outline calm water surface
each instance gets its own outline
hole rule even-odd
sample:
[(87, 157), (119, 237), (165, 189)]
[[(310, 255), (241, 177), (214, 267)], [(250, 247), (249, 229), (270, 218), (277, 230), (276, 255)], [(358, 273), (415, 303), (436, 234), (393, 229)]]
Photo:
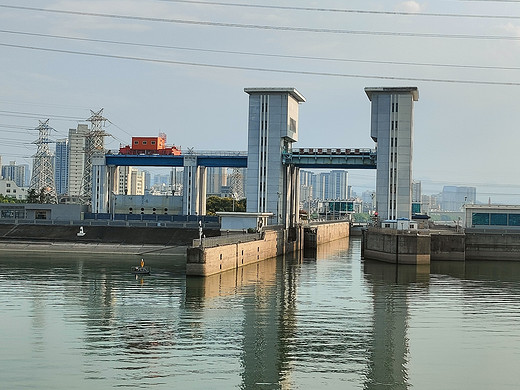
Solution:
[(56, 256), (28, 256), (0, 254), (0, 330), (3, 337), (0, 353), (0, 389), (104, 389), (109, 388), (280, 389), (520, 389), (520, 262), (435, 263), (425, 268), (387, 265), (360, 260), (360, 240), (352, 239), (320, 247), (313, 258), (287, 256), (208, 278), (185, 278), (185, 257), (144, 257), (154, 274), (137, 278), (128, 271), (141, 259), (136, 257)]

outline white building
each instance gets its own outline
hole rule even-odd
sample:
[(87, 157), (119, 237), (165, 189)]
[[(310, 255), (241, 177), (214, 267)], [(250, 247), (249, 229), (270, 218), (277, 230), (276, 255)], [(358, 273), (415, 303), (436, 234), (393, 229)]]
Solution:
[(136, 168), (128, 166), (122, 166), (117, 168), (117, 181), (115, 193), (121, 195), (144, 195), (145, 191), (145, 180), (146, 176), (144, 171), (140, 171)]
[(28, 187), (21, 187), (17, 185), (15, 181), (7, 179), (0, 179), (0, 194), (7, 197), (12, 197), (19, 200), (25, 199), (27, 197)]
[(88, 133), (88, 126), (84, 124), (78, 124), (77, 129), (69, 129), (69, 151), (68, 166), (69, 170), (68, 175), (68, 195), (72, 197), (79, 197), (82, 193), (83, 180), (85, 165), (86, 137)]

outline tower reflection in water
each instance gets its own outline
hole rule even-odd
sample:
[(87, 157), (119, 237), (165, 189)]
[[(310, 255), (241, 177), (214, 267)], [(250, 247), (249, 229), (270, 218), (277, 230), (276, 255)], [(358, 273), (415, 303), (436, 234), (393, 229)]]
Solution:
[(407, 298), (410, 291), (410, 286), (414, 284), (414, 289), (419, 285), (428, 286), (430, 275), (430, 265), (398, 265), (368, 260), (364, 260), (363, 265), (365, 278), (371, 287), (373, 300), (373, 330), (368, 348), (369, 358), (369, 365), (364, 388), (368, 390), (387, 389), (409, 389), (407, 366), (409, 354), (409, 347), (407, 333), (409, 315)]

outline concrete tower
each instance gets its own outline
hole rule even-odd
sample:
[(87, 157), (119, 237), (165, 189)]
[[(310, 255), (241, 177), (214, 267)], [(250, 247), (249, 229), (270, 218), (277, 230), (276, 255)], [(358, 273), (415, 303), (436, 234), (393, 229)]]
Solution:
[(273, 223), (288, 226), (292, 225), (298, 218), (299, 204), (298, 200), (299, 174), (297, 168), (282, 165), (282, 153), (291, 149), (292, 143), (298, 141), (298, 119), (299, 103), (305, 102), (305, 98), (294, 88), (247, 88), (243, 90), (249, 94), (248, 147), (248, 163), (246, 184), (247, 212), (272, 212), (275, 217)]
[(414, 101), (418, 101), (418, 87), (381, 87), (379, 88), (365, 88), (366, 93), (371, 102), (371, 137), (377, 144), (376, 209), (381, 220), (403, 218), (411, 218), (412, 151), (413, 129), (413, 111)]

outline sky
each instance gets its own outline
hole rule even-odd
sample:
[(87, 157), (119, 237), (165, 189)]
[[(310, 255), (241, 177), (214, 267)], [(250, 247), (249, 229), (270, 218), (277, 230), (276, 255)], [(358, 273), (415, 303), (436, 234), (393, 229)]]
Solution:
[[(466, 0), (397, 1), (385, 0), (291, 0), (207, 0), (104, 0), (100, 1), (0, 0), (0, 154), (3, 163), (32, 164), (39, 121), (49, 120), (53, 139), (65, 138), (70, 130), (90, 117), (92, 111), (103, 110), (106, 121), (106, 148), (113, 149), (130, 142), (132, 136), (153, 136), (161, 132), (167, 133), (167, 143), (197, 150), (247, 150), (248, 87), (294, 87), (307, 99), (300, 107), (298, 147), (374, 148), (370, 135), (370, 102), (364, 92), (364, 87), (417, 86), (420, 99), (415, 103), (413, 177), (422, 182), (423, 193), (439, 193), (444, 185), (476, 186), (478, 199), (483, 202), (520, 204), (520, 152), (520, 109), (520, 1)], [(349, 171), (349, 181), (357, 192), (375, 187), (374, 171)]]

